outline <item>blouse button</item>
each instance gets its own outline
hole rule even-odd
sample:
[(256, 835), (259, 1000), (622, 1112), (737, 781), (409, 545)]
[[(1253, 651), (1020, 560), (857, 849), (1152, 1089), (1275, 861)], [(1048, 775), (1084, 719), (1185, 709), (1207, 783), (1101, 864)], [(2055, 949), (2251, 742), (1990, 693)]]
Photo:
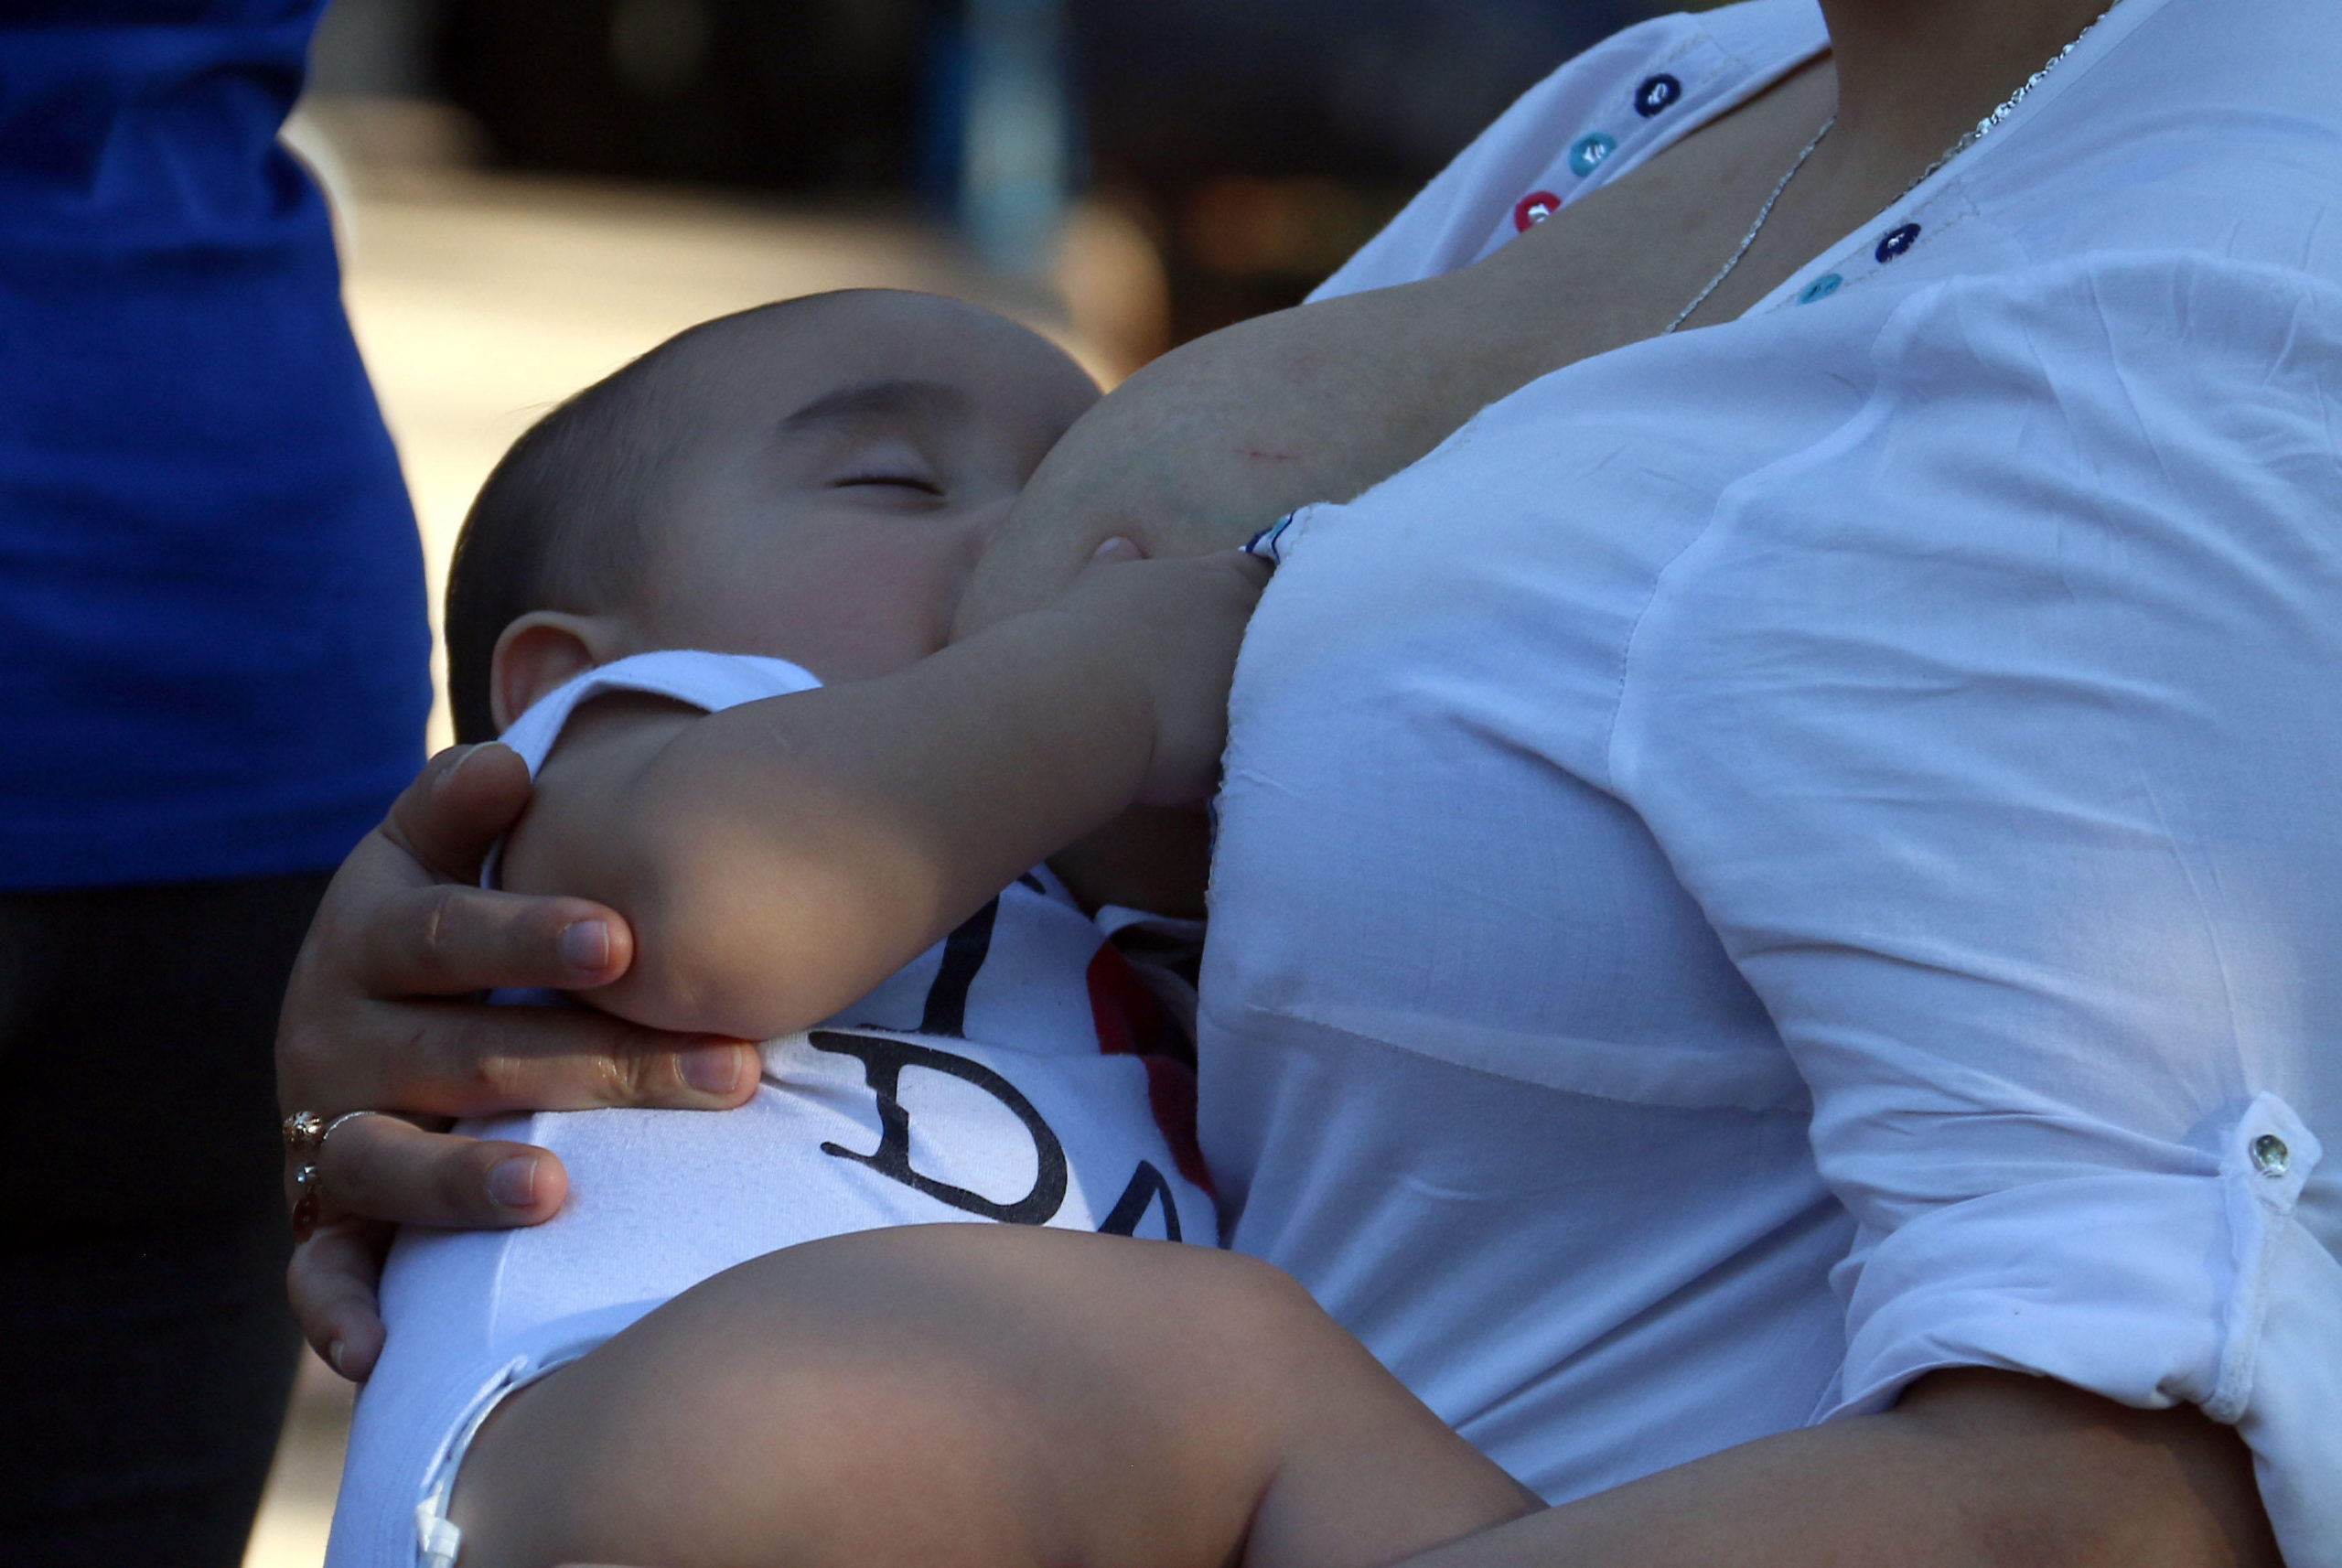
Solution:
[(1580, 139), (1570, 149), (1568, 163), (1573, 173), (1582, 177), (1588, 176), (1615, 151), (1617, 144), (1614, 138), (1602, 133), (1593, 133)]
[(1921, 234), (1921, 227), (1916, 223), (1907, 223), (1891, 230), (1879, 240), (1875, 252), (1876, 262), (1885, 263), (1907, 252)]
[(1830, 296), (1842, 285), (1843, 278), (1836, 273), (1829, 273), (1814, 279), (1798, 296), (1798, 304), (1810, 304)]
[(1517, 203), (1512, 214), (1517, 231), (1524, 232), (1557, 212), (1563, 204), (1558, 195), (1548, 191), (1538, 190), (1529, 193)]
[(2290, 1150), (2283, 1140), (2272, 1134), (2263, 1134), (2254, 1140), (2251, 1146), (2251, 1156), (2255, 1168), (2265, 1177), (2273, 1179), (2284, 1176), (2290, 1169)]
[(1677, 77), (1666, 73), (1657, 73), (1644, 80), (1638, 88), (1635, 96), (1635, 106), (1639, 115), (1646, 118), (1652, 117), (1674, 103), (1682, 94), (1682, 85)]

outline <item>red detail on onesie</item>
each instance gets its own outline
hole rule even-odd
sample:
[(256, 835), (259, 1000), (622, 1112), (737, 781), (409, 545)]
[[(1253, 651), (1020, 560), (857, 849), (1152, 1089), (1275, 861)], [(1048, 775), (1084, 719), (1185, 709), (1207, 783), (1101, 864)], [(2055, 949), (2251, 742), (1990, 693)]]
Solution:
[(1140, 979), (1126, 958), (1111, 942), (1101, 942), (1085, 973), (1101, 1054), (1136, 1056), (1146, 1072), (1151, 1110), (1182, 1175), (1207, 1193), (1215, 1190), (1196, 1135), (1197, 1095), (1191, 1046), (1162, 1004)]
[(1523, 197), (1513, 209), (1513, 219), (1517, 231), (1523, 232), (1550, 217), (1561, 209), (1563, 203), (1560, 196), (1549, 191), (1536, 190)]

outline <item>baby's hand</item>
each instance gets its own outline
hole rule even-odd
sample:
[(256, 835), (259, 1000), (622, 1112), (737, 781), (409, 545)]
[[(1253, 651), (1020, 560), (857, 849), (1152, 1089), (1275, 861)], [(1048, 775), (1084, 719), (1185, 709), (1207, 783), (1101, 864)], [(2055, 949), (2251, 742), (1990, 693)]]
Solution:
[(1153, 750), (1137, 801), (1149, 806), (1183, 806), (1202, 803), (1213, 791), (1226, 739), (1227, 707), (1235, 660), (1248, 623), (1271, 571), (1268, 564), (1239, 550), (1179, 559), (1147, 560), (1132, 542), (1117, 538), (1101, 546), (1075, 585), (1050, 609), (1080, 618), (1110, 663), (1097, 673), (1135, 681), (1144, 690), (1154, 716)]

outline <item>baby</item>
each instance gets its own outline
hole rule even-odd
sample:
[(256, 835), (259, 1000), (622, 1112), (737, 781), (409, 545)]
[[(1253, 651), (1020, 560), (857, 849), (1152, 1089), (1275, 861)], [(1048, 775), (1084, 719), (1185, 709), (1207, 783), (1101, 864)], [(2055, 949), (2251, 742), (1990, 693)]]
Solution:
[[(532, 1230), (402, 1236), (382, 1285), (390, 1341), (359, 1406), (329, 1559), (331, 1564), (623, 1563), (1360, 1564), (1394, 1560), (1533, 1506), (1272, 1270), (1204, 1246), (1217, 1224), (1191, 1131), (1192, 1079), (1158, 1045), (1171, 1031), (1104, 931), (1131, 924), (1109, 856), (1091, 856), (1081, 906), (1038, 859), (1135, 803), (1191, 801), (1208, 789), (1216, 690), (1176, 672), (1230, 659), (1254, 585), (1223, 563), (1101, 566), (1062, 604), (944, 650), (961, 582), (1041, 457), (1098, 393), (1062, 353), (1004, 318), (929, 296), (860, 291), (785, 303), (695, 328), (554, 411), (499, 465), (468, 519), (449, 589), (451, 682), (463, 738), (500, 733), (538, 772), (538, 795), (493, 872), (510, 888), (596, 897), (627, 915), (636, 961), (590, 1003), (650, 1026), (763, 1039), (764, 1081), (750, 1106), (724, 1115), (605, 1111), (476, 1123), (463, 1130), (554, 1147), (573, 1176), (568, 1208)], [(1068, 681), (1052, 638), (1080, 618), (1117, 628), (1116, 657)], [(1049, 809), (994, 822), (983, 804), (1029, 775)], [(1026, 746), (1014, 730), (1020, 694), (1049, 710)], [(1063, 734), (1133, 738), (1133, 745), (1051, 746)]]

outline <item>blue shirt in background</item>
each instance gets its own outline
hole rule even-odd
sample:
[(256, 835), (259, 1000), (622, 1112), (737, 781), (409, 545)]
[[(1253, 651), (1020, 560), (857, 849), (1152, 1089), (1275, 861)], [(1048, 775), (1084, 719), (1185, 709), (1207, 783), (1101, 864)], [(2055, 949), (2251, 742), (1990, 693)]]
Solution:
[(332, 865), (371, 824), (418, 764), (429, 695), (422, 562), (408, 497), (340, 306), (337, 261), (325, 202), (275, 136), (301, 86), (306, 45), (324, 0), (0, 0), (0, 887), (32, 888), (251, 875)]

